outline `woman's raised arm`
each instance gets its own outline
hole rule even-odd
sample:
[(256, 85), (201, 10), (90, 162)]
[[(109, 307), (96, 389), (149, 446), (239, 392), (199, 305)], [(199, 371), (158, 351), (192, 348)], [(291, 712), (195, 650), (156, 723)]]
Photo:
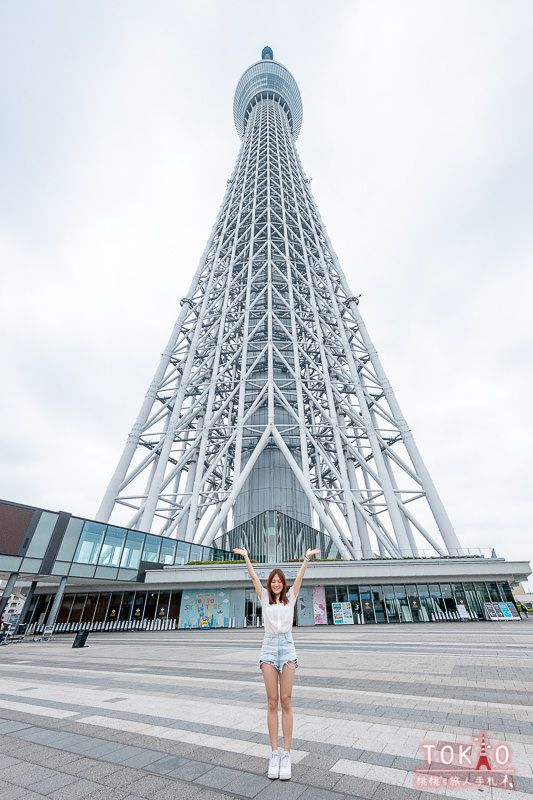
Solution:
[(308, 562), (313, 555), (320, 553), (320, 550), (316, 549), (307, 549), (304, 559), (297, 576), (293, 585), (293, 593), (296, 598), (298, 594), (301, 586), (301, 585), (307, 566)]
[(240, 555), (244, 558), (247, 568), (253, 583), (260, 600), (262, 596), (262, 591), (263, 587), (257, 575), (249, 558), (247, 550), (243, 548), (234, 548), (233, 552)]

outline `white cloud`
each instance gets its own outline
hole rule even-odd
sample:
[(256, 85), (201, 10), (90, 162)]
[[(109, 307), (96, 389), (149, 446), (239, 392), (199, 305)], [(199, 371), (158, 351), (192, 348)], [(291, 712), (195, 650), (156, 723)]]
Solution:
[[(45, 10), (23, 2), (6, 11), (0, 45), (0, 102), (5, 110), (2, 137), (3, 192), (0, 261), (7, 266), (0, 308), (3, 384), (1, 422), (2, 494), (4, 498), (93, 515), (133, 422), (209, 234), (239, 149), (230, 106), (238, 77), (267, 43), (297, 78), (304, 100), (304, 123), (298, 146), (325, 222), (354, 292), (363, 292), (361, 308), (408, 421), (463, 543), (472, 546), (493, 545), (507, 557), (529, 557), (531, 450), (531, 231), (531, 98), (533, 13), (528, 3), (468, 2), (339, 2), (325, 12), (321, 3), (276, 3), (266, 19), (262, 7), (240, 2), (90, 4), (91, 9), (51, 2)], [(35, 12), (33, 29), (25, 9)]]

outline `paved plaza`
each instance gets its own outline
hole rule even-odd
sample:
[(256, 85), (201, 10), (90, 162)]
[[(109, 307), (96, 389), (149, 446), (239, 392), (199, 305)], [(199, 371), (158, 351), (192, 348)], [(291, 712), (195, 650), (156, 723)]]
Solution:
[[(293, 631), (299, 659), (294, 689), (293, 779), (289, 782), (269, 781), (265, 775), (269, 753), (264, 686), (256, 664), (263, 632), (259, 629), (199, 630), (151, 633), (89, 634), (87, 649), (72, 649), (73, 634), (47, 642), (14, 643), (0, 648), (0, 800), (78, 800), (159, 800), (245, 798), (261, 800), (339, 800), (358, 797), (387, 800), (488, 797), (521, 799), (533, 797), (533, 620), (516, 622), (301, 628)], [(424, 742), (437, 745), (433, 753), (451, 753), (456, 767), (459, 746), (484, 731), (488, 735), (493, 780), (502, 779), (493, 756), (501, 742), (510, 747), (514, 790), (487, 785), (465, 786), (456, 776), (465, 774), (463, 764), (445, 786), (439, 773), (417, 776), (416, 769), (426, 767)]]

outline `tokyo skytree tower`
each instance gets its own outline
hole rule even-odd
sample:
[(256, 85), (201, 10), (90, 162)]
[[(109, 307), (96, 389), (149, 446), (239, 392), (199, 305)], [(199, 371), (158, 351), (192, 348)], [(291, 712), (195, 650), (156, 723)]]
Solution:
[(422, 547), (442, 555), (463, 553), (456, 535), (400, 409), (324, 227), (294, 144), (302, 126), (302, 101), (292, 73), (274, 59), (272, 50), (265, 46), (261, 59), (244, 71), (235, 91), (233, 114), (242, 145), (215, 224), (157, 370), (98, 513), (99, 520), (208, 545), (238, 526), (240, 540), (257, 517), (274, 511), (288, 530), (301, 529), (326, 536), (342, 559), (418, 556)]

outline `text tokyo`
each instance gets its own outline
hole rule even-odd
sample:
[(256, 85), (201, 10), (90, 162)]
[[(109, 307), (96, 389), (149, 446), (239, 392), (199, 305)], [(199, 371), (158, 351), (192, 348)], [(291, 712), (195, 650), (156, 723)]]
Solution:
[[(425, 754), (425, 759), (428, 766), (435, 764), (439, 764), (446, 767), (453, 766), (466, 768), (471, 767), (476, 768), (476, 760), (473, 753), (473, 745), (464, 743), (448, 743), (440, 745), (429, 743), (420, 745)], [(511, 754), (510, 747), (505, 743), (491, 746), (491, 761), (499, 767), (505, 767), (509, 765), (511, 760)]]

